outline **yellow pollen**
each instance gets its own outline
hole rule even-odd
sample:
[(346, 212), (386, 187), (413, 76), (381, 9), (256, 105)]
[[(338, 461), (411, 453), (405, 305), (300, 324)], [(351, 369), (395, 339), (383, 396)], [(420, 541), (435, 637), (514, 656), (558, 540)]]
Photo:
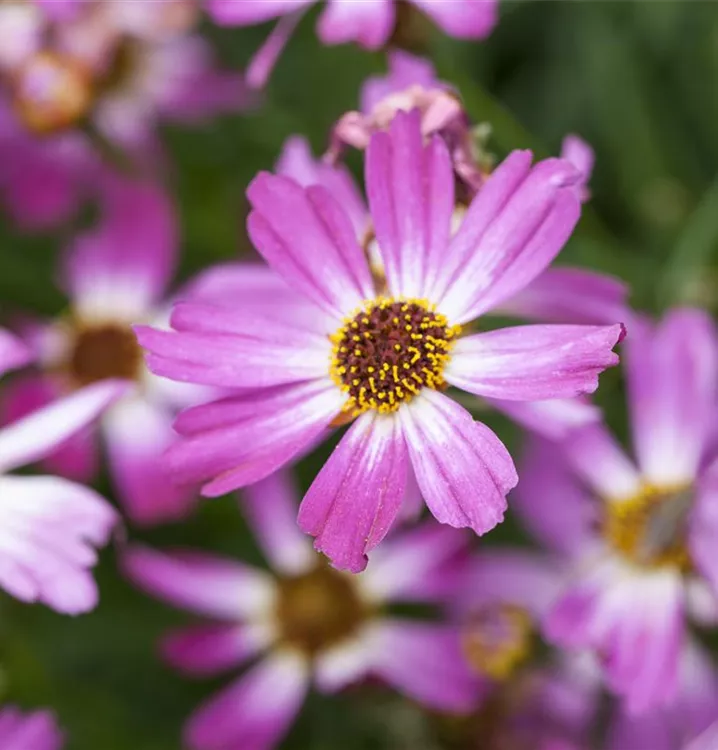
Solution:
[(461, 332), (461, 326), (451, 326), (444, 315), (435, 311), (431, 304), (422, 299), (377, 298), (366, 302), (362, 308), (345, 320), (342, 326), (331, 338), (333, 345), (330, 373), (334, 381), (349, 397), (344, 411), (355, 417), (372, 408), (382, 413), (393, 412), (420, 392), (422, 386), (437, 390), (447, 387), (443, 375), (454, 342)]
[(488, 608), (476, 613), (464, 628), (462, 643), (466, 659), (476, 672), (501, 682), (513, 676), (518, 667), (526, 661), (531, 654), (533, 643), (533, 627), (530, 615), (523, 609), (514, 605), (504, 604)]
[(628, 500), (608, 502), (603, 525), (603, 532), (609, 544), (625, 558), (632, 563), (646, 568), (677, 567), (686, 572), (690, 570), (692, 565), (686, 542), (686, 527), (693, 500), (693, 491), (691, 487), (681, 487), (668, 490), (645, 486), (640, 494)]

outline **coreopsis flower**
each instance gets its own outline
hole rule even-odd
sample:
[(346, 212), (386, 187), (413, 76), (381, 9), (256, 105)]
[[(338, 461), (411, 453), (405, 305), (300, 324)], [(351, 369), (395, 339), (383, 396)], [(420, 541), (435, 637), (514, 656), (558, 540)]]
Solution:
[(312, 682), (323, 692), (334, 692), (371, 674), (413, 699), (436, 710), (467, 711), (476, 699), (477, 684), (463, 661), (457, 629), (438, 620), (413, 620), (390, 613), (392, 603), (431, 603), (443, 600), (460, 579), (461, 559), (467, 539), (460, 534), (430, 523), (391, 538), (377, 554), (372, 570), (359, 577), (331, 569), (295, 526), (296, 499), (286, 474), (278, 473), (248, 489), (242, 506), (273, 571), (266, 572), (235, 561), (197, 552), (159, 552), (143, 547), (132, 547), (126, 552), (123, 565), (130, 578), (146, 591), (177, 606), (212, 619), (170, 634), (162, 641), (161, 652), (169, 663), (189, 675), (212, 676), (256, 661), (238, 680), (207, 702), (187, 722), (184, 742), (194, 750), (223, 750), (227, 747), (269, 749), (280, 743), (299, 711)]
[[(84, 388), (73, 395), (32, 413), (0, 429), (0, 587), (16, 598), (26, 602), (41, 602), (62, 613), (77, 614), (92, 609), (97, 603), (97, 590), (91, 572), (96, 560), (95, 548), (106, 544), (118, 518), (109, 503), (91, 489), (55, 476), (18, 476), (8, 473), (15, 469), (36, 462), (90, 423), (124, 393), (125, 384), (115, 381)], [(23, 344), (5, 331), (0, 331), (0, 374), (27, 363), (33, 355)], [(0, 713), (0, 738), (4, 720)]]
[(5, 750), (60, 750), (64, 744), (64, 737), (58, 726), (55, 716), (49, 711), (37, 711), (30, 713), (24, 713), (14, 706), (6, 706), (0, 709), (0, 746)]
[(627, 349), (628, 400), (636, 462), (631, 461), (601, 424), (578, 429), (562, 445), (536, 445), (527, 455), (521, 486), (516, 494), (516, 506), (548, 544), (569, 556), (573, 575), (546, 620), (545, 631), (550, 640), (567, 647), (592, 649), (601, 657), (608, 685), (625, 698), (630, 711), (640, 711), (672, 701), (676, 693), (679, 659), (685, 638), (687, 617), (716, 620), (716, 555), (715, 447), (709, 439), (712, 416), (715, 412), (718, 358), (715, 331), (709, 317), (699, 310), (675, 309), (656, 325), (634, 324)]
[[(593, 325), (611, 324), (629, 319), (631, 315), (627, 302), (628, 286), (618, 279), (592, 271), (576, 268), (548, 268), (519, 292), (488, 313), (527, 319), (535, 322), (574, 323)], [(369, 210), (354, 179), (344, 165), (337, 163), (328, 164), (315, 158), (307, 141), (299, 136), (293, 136), (286, 141), (276, 166), (276, 173), (292, 178), (302, 186), (322, 185), (342, 204), (351, 221), (359, 242), (367, 256), (377, 287), (382, 288), (386, 281), (386, 274), (373, 229)], [(577, 427), (601, 419), (600, 411), (583, 399), (560, 399), (532, 402), (507, 401), (488, 397), (484, 401), (524, 427), (554, 439), (560, 439)], [(466, 212), (465, 206), (457, 205), (452, 218), (452, 234), (460, 227)], [(246, 273), (254, 275), (257, 269), (248, 266)], [(237, 294), (246, 293), (238, 288)]]
[(440, 138), (423, 144), (419, 113), (397, 114), (389, 132), (374, 135), (367, 153), (367, 178), (370, 212), (387, 279), (378, 292), (348, 214), (323, 186), (304, 187), (285, 177), (261, 173), (247, 190), (252, 209), (247, 225), (254, 244), (277, 274), (276, 294), (258, 305), (227, 307), (187, 303), (174, 307), (171, 331), (137, 328), (151, 371), (175, 380), (245, 390), (240, 396), (186, 411), (175, 424), (184, 440), (170, 451), (170, 465), (178, 481), (204, 481), (203, 492), (211, 497), (262, 479), (292, 459), (334, 423), (355, 421), (305, 496), (298, 518), (302, 529), (316, 537), (316, 545), (336, 566), (357, 572), (366, 566), (366, 555), (386, 534), (400, 509), (410, 463), (428, 507), (440, 522), (485, 533), (502, 520), (506, 494), (517, 482), (512, 460), (499, 438), (443, 392), (450, 385), (484, 396), (520, 401), (571, 397), (597, 388), (599, 372), (618, 361), (611, 349), (623, 335), (623, 326), (525, 326), (467, 335), (467, 325), (524, 287), (548, 265), (567, 240), (580, 214), (580, 204), (571, 185), (577, 174), (568, 162), (550, 159), (531, 167), (531, 152), (514, 151), (495, 172), (469, 208), (459, 231), (451, 238), (454, 186), (450, 155)]
[[(118, 495), (132, 521), (145, 524), (179, 518), (188, 511), (194, 492), (174, 485), (166, 475), (159, 457), (175, 437), (170, 424), (179, 406), (191, 403), (195, 391), (149, 374), (130, 325), (142, 321), (162, 323), (168, 315), (163, 298), (173, 274), (178, 248), (176, 220), (170, 200), (159, 186), (106, 173), (99, 183), (101, 216), (98, 226), (74, 238), (61, 260), (60, 281), (70, 300), (69, 309), (55, 321), (31, 323), (24, 331), (36, 354), (40, 371), (17, 379), (8, 389), (6, 397), (6, 416), (12, 419), (79, 388), (111, 379), (122, 379), (131, 386), (127, 395), (104, 414), (99, 426), (105, 441), (110, 469)], [(85, 431), (62, 445), (45, 464), (59, 474), (88, 483), (99, 469), (96, 432)]]
[[(278, 22), (269, 38), (256, 55), (248, 70), (248, 80), (254, 85), (260, 87), (266, 82), (276, 62), (302, 16), (318, 0), (206, 0), (208, 12), (217, 24), (239, 26), (251, 26), (278, 18)], [(389, 42), (397, 21), (396, 1), (392, 0), (372, 0), (368, 2), (357, 2), (353, 0), (329, 0), (319, 19), (317, 31), (322, 43), (329, 45), (355, 42), (368, 49), (378, 49)], [(497, 0), (408, 0), (418, 9), (427, 15), (446, 33), (459, 39), (482, 39), (492, 31), (497, 19)]]

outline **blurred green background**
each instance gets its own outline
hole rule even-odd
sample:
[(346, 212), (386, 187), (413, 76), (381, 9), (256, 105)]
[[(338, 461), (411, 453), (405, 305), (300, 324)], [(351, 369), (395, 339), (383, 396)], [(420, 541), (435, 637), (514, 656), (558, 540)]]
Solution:
[[(491, 150), (500, 157), (514, 147), (532, 147), (540, 156), (558, 152), (564, 134), (575, 131), (595, 146), (597, 160), (592, 185), (593, 195), (580, 226), (560, 260), (617, 274), (631, 283), (633, 304), (655, 312), (680, 301), (715, 308), (718, 296), (718, 3), (681, 0), (528, 2), (502, 2), (500, 25), (486, 43), (470, 44), (444, 38), (428, 27), (425, 48), (444, 79), (456, 84), (474, 121), (492, 124)], [(3, 698), (29, 706), (53, 706), (69, 734), (69, 750), (178, 750), (181, 724), (196, 703), (227, 680), (189, 682), (157, 663), (153, 646), (165, 627), (185, 621), (186, 617), (136, 592), (117, 575), (111, 550), (98, 570), (103, 600), (95, 613), (74, 620), (5, 599), (0, 602), (0, 658)], [(221, 119), (196, 129), (170, 128), (163, 134), (174, 161), (168, 185), (177, 199), (183, 233), (183, 278), (209, 264), (252, 253), (243, 228), (246, 185), (259, 169), (271, 168), (286, 137), (294, 132), (308, 136), (317, 151), (323, 149), (331, 125), (343, 111), (357, 107), (360, 82), (384, 69), (383, 54), (370, 54), (354, 47), (323, 48), (314, 35), (312, 13), (288, 47), (257, 111)], [(387, 693), (360, 689), (339, 698), (312, 697), (285, 746), (290, 750), (433, 749), (416, 709)], [(21, 237), (4, 223), (0, 256), (0, 298), (5, 314), (19, 308), (52, 314), (62, 311), (64, 300), (54, 284), (54, 255), (66, 236)], [(189, 522), (144, 533), (126, 532), (156, 545), (189, 544), (235, 555), (262, 564), (233, 497), (205, 502)], [(267, 33), (267, 27), (244, 30), (207, 28), (225, 64), (242, 68)], [(622, 410), (620, 375), (613, 371), (604, 376), (600, 400), (620, 423)], [(513, 450), (518, 446), (515, 430), (495, 414), (486, 418)], [(516, 533), (510, 522), (481, 543), (499, 544)], [(300, 467), (301, 482), (306, 487), (321, 458), (315, 456)]]

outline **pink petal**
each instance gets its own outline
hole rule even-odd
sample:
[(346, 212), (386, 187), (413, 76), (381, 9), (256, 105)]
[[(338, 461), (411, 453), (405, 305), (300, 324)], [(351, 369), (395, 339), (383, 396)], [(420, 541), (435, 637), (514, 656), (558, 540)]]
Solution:
[(438, 2), (434, 0), (409, 0), (415, 5), (429, 15), (438, 26), (449, 35), (461, 39), (482, 39), (490, 34), (498, 20), (498, 0), (442, 0)]
[(163, 637), (161, 644), (161, 652), (164, 660), (174, 668), (193, 676), (212, 676), (240, 666), (248, 659), (257, 654), (261, 647), (265, 645), (252, 631), (251, 627), (233, 624), (201, 624), (171, 632)]
[(440, 301), (439, 308), (455, 323), (467, 322), (497, 306), (523, 289), (546, 268), (566, 243), (580, 217), (580, 203), (572, 188), (578, 176), (575, 168), (564, 160), (547, 159), (530, 168), (531, 153), (518, 151), (511, 154), (493, 173), (472, 203), (458, 232), (454, 236), (430, 299)]
[(127, 547), (121, 559), (121, 564), (124, 574), (145, 592), (181, 608), (222, 620), (241, 621), (264, 612), (274, 599), (274, 582), (266, 573), (232, 560), (200, 552), (178, 551), (163, 553), (137, 545)]
[(581, 174), (581, 178), (577, 185), (577, 192), (581, 201), (584, 202), (590, 199), (590, 192), (587, 186), (592, 174), (595, 161), (595, 154), (592, 148), (588, 143), (578, 136), (574, 134), (569, 134), (564, 139), (562, 143), (561, 154), (561, 158), (568, 160), (578, 169)]
[(714, 750), (718, 745), (718, 721), (716, 721), (703, 733), (688, 744), (685, 748), (685, 750)]
[(718, 600), (718, 556), (716, 552), (718, 541), (718, 461), (715, 461), (706, 471), (695, 489), (696, 493), (694, 504), (689, 520), (689, 531), (688, 540), (691, 557), (702, 576), (708, 581), (717, 600)]
[(316, 561), (316, 557), (307, 538), (300, 530), (297, 524), (297, 517), (299, 493), (287, 471), (278, 471), (261, 481), (246, 488), (243, 494), (242, 508), (252, 528), (254, 534), (272, 568), (285, 575), (297, 575), (309, 569)]
[(19, 339), (4, 329), (0, 329), (0, 376), (11, 370), (21, 367), (31, 362), (34, 358), (31, 350)]
[(133, 322), (144, 314), (165, 290), (174, 271), (178, 247), (177, 229), (174, 209), (166, 193), (157, 185), (149, 182), (133, 180), (106, 173), (100, 183), (101, 221), (97, 227), (77, 237), (63, 257), (62, 278), (76, 309), (86, 316), (108, 316)]
[(373, 649), (373, 672), (406, 696), (430, 708), (442, 711), (468, 711), (474, 707), (478, 694), (478, 684), (470, 672), (462, 650), (458, 630), (447, 626), (399, 620), (384, 620), (377, 628)]
[(207, 0), (207, 11), (214, 21), (221, 25), (233, 25), (242, 26), (259, 24), (285, 14), (291, 13), (303, 7), (313, 4), (317, 0), (240, 0)]
[(328, 693), (335, 693), (365, 678), (371, 669), (374, 645), (373, 638), (373, 629), (371, 626), (362, 630), (349, 640), (345, 640), (317, 654), (314, 663), (314, 679), (319, 690)]
[(410, 113), (398, 112), (391, 124), (389, 133), (379, 132), (372, 137), (366, 156), (366, 179), (370, 208), (380, 252), (384, 263), (390, 290), (395, 296), (428, 297), (435, 278), (446, 261), (445, 255), (449, 241), (450, 224), (454, 206), (454, 180), (450, 157), (445, 143), (439, 138), (432, 139), (428, 146), (424, 146), (420, 126), (420, 114), (416, 110)]
[(601, 655), (608, 685), (625, 699), (628, 710), (637, 713), (666, 704), (674, 699), (678, 685), (679, 657), (684, 635), (684, 623), (680, 574), (670, 569), (642, 572), (627, 567), (617, 561), (607, 559), (591, 567), (556, 604), (546, 620), (546, 635), (551, 641), (569, 648), (591, 648)]
[[(40, 462), (49, 473), (60, 475), (68, 479), (82, 483), (90, 483), (97, 473), (99, 458), (97, 454), (97, 443), (94, 431), (91, 426), (72, 436)], [(16, 378), (5, 387), (3, 403), (3, 424), (10, 424), (59, 399), (63, 394), (60, 384), (43, 375), (33, 374)]]
[(352, 425), (315, 479), (301, 504), (298, 520), (301, 530), (315, 537), (315, 548), (327, 555), (335, 567), (357, 573), (367, 566), (367, 554), (384, 538), (396, 517), (404, 495), (407, 471), (406, 448), (398, 421), (393, 417), (370, 412), (363, 415)]
[(253, 335), (242, 335), (231, 332), (212, 332), (221, 326), (230, 327), (232, 320), (241, 321), (237, 311), (217, 306), (186, 303), (178, 307), (177, 325), (187, 327), (190, 318), (194, 318), (193, 325), (196, 332), (158, 330), (147, 326), (137, 326), (135, 330), (139, 344), (148, 351), (147, 364), (152, 373), (178, 381), (224, 388), (262, 388), (326, 376), (331, 358), (331, 343), (328, 338), (322, 339), (312, 332), (303, 331), (291, 325), (291, 321), (275, 321), (257, 316), (258, 323)]
[(380, 49), (388, 40), (394, 27), (395, 14), (392, 0), (361, 0), (361, 2), (348, 2), (344, 0), (329, 0), (326, 8), (319, 20), (318, 35), (325, 44), (339, 44), (355, 41), (367, 49)]
[(344, 208), (351, 220), (357, 237), (362, 238), (369, 226), (370, 220), (367, 208), (357, 185), (348, 169), (344, 165), (332, 166), (314, 158), (308, 142), (300, 136), (291, 136), (285, 143), (276, 167), (277, 174), (290, 177), (304, 187), (319, 185), (326, 187)]
[(59, 728), (55, 715), (49, 711), (38, 711), (31, 713), (23, 714), (13, 706), (5, 706), (0, 712), (0, 745), (7, 750), (61, 750), (64, 744), (64, 737)]
[(164, 451), (176, 441), (170, 414), (163, 409), (137, 396), (132, 399), (126, 399), (108, 414), (103, 425), (106, 437), (110, 467), (120, 500), (128, 516), (134, 523), (146, 526), (159, 523), (178, 520), (187, 516), (195, 504), (196, 492), (195, 488), (180, 488), (171, 481), (164, 460)]
[(417, 480), (429, 508), (438, 521), (456, 527), (470, 527), (478, 534), (486, 533), (502, 520), (506, 507), (506, 495), (516, 484), (518, 480), (511, 458), (502, 443), (485, 425), (474, 421), (467, 411), (447, 397), (435, 391), (426, 389), (407, 407), (402, 408), (399, 412)]
[(563, 268), (550, 268), (543, 272), (526, 287), (494, 309), (496, 313), (550, 323), (568, 323), (594, 325), (608, 325), (619, 322), (625, 322), (631, 317), (627, 301), (629, 290), (627, 283), (613, 277), (592, 271), (569, 267)]
[(523, 428), (554, 441), (562, 441), (578, 428), (601, 421), (601, 410), (587, 400), (579, 398), (555, 399), (523, 402), (494, 399), (485, 399), (490, 406), (507, 416)]
[(601, 423), (576, 429), (561, 446), (570, 463), (578, 473), (600, 497), (609, 500), (621, 500), (634, 497), (642, 490), (642, 480), (636, 469), (616, 440)]
[(260, 173), (249, 186), (247, 194), (253, 210), (248, 219), (248, 230), (253, 243), (268, 262), (289, 284), (310, 298), (321, 308), (340, 319), (360, 306), (363, 300), (373, 297), (373, 288), (369, 269), (362, 250), (358, 244), (350, 219), (342, 207), (326, 188), (319, 186), (303, 188), (291, 179)]
[(600, 502), (587, 491), (553, 442), (532, 438), (527, 443), (519, 467), (520, 483), (512, 495), (512, 507), (529, 532), (545, 547), (562, 555), (573, 557), (591, 548), (595, 541), (600, 512)]
[(6, 477), (0, 478), (0, 490), (3, 498), (0, 514), (0, 585), (14, 596), (28, 602), (40, 601), (63, 614), (79, 614), (93, 609), (97, 603), (97, 590), (90, 571), (98, 558), (93, 547), (105, 545), (117, 520), (115, 512), (104, 499), (88, 488), (54, 477)]
[(634, 324), (626, 351), (629, 397), (634, 445), (641, 470), (648, 480), (658, 486), (673, 486), (692, 481), (696, 474), (715, 409), (718, 381), (718, 337), (714, 324), (704, 311), (690, 309), (674, 309), (653, 331), (646, 325)]
[(69, 438), (87, 426), (115, 401), (128, 392), (132, 385), (126, 381), (107, 380), (86, 387), (65, 398), (51, 404), (0, 430), (0, 465), (4, 471), (31, 463), (46, 457)]
[(624, 330), (621, 325), (610, 326), (530, 325), (491, 331), (461, 338), (454, 346), (445, 374), (446, 381), (459, 388), (480, 395), (509, 400), (533, 400), (567, 398), (595, 391), (598, 386), (598, 376), (605, 368), (618, 364), (618, 357), (611, 349), (623, 338)]
[(302, 16), (302, 12), (295, 12), (281, 17), (272, 32), (252, 58), (246, 70), (246, 82), (252, 89), (260, 89), (264, 87), (269, 79), (283, 51), (294, 32)]
[[(432, 601), (451, 590), (456, 582), (450, 574), (451, 563), (468, 550), (468, 539), (464, 534), (429, 521), (412, 530), (396, 533), (377, 549), (372, 558), (372, 564), (359, 580), (360, 587), (370, 599), (377, 601)], [(431, 585), (435, 579), (443, 584), (438, 587)]]
[(277, 746), (299, 712), (309, 685), (309, 666), (302, 657), (291, 652), (278, 652), (261, 662), (228, 688), (212, 698), (191, 717), (185, 729), (185, 741), (192, 750), (226, 750), (230, 748), (241, 748), (245, 750), (271, 750)]
[(301, 384), (281, 387), (230, 398), (190, 409), (181, 414), (175, 425), (176, 430), (186, 438), (170, 449), (168, 456), (170, 470), (175, 481), (182, 483), (195, 483), (212, 480), (203, 487), (203, 493), (213, 496), (262, 480), (289, 461), (319, 437), (342, 408), (346, 396), (330, 381), (315, 381)]

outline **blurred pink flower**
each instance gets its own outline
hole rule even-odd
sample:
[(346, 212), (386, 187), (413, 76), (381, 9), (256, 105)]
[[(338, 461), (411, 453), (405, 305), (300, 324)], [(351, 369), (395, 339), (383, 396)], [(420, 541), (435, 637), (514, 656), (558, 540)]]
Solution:
[(463, 661), (457, 629), (438, 620), (411, 620), (388, 614), (391, 603), (432, 603), (444, 600), (456, 582), (467, 540), (464, 535), (429, 523), (393, 537), (376, 554), (372, 569), (359, 578), (329, 568), (296, 526), (296, 496), (286, 474), (279, 473), (247, 489), (243, 505), (254, 534), (273, 570), (273, 574), (227, 559), (190, 551), (163, 553), (132, 546), (123, 557), (123, 567), (130, 578), (144, 590), (172, 604), (213, 619), (169, 634), (162, 642), (162, 654), (169, 663), (191, 676), (214, 676), (260, 657), (257, 663), (228, 688), (213, 697), (188, 720), (184, 739), (192, 750), (223, 750), (230, 747), (270, 750), (282, 740), (300, 709), (312, 680), (322, 692), (335, 692), (372, 674), (409, 697), (435, 710), (466, 712), (476, 703), (477, 683)]
[[(16, 476), (8, 474), (12, 470), (36, 462), (93, 421), (126, 391), (123, 382), (109, 381), (86, 387), (71, 396), (32, 413), (0, 429), (0, 587), (24, 602), (41, 602), (62, 613), (77, 614), (93, 609), (97, 602), (97, 590), (90, 571), (96, 561), (95, 547), (105, 546), (117, 521), (116, 513), (105, 500), (89, 488), (52, 476)], [(32, 358), (29, 350), (10, 334), (0, 330), (0, 373), (27, 363)], [(0, 740), (5, 726), (10, 731), (13, 713), (0, 714)]]
[(175, 425), (184, 439), (168, 453), (177, 481), (205, 481), (203, 493), (212, 496), (258, 481), (282, 466), (320, 436), (332, 422), (356, 420), (314, 482), (300, 507), (299, 524), (336, 566), (356, 572), (366, 567), (366, 555), (385, 536), (400, 509), (410, 463), (428, 507), (440, 522), (485, 533), (503, 519), (507, 493), (518, 481), (511, 458), (497, 436), (441, 391), (449, 384), (482, 396), (520, 401), (570, 397), (596, 389), (600, 372), (618, 361), (611, 348), (623, 337), (623, 326), (525, 326), (459, 337), (462, 327), (508, 299), (542, 272), (564, 245), (579, 218), (580, 206), (571, 184), (577, 175), (569, 162), (553, 159), (531, 166), (531, 152), (511, 153), (471, 205), (457, 234), (449, 235), (455, 199), (450, 156), (440, 138), (424, 145), (418, 112), (397, 114), (388, 133), (375, 134), (367, 152), (367, 182), (371, 215), (387, 278), (384, 290), (378, 291), (349, 217), (335, 197), (321, 185), (304, 188), (289, 178), (260, 173), (247, 191), (253, 208), (247, 224), (254, 243), (278, 276), (275, 289), (292, 288), (262, 308), (238, 302), (234, 309), (188, 303), (174, 307), (171, 332), (138, 327), (139, 342), (149, 351), (148, 366), (156, 373), (176, 380), (245, 390), (239, 397), (185, 411)]
[(546, 619), (545, 631), (551, 640), (566, 647), (592, 649), (601, 656), (608, 685), (625, 698), (630, 711), (638, 712), (669, 703), (675, 698), (687, 616), (715, 622), (718, 615), (718, 568), (714, 554), (718, 537), (715, 454), (706, 451), (718, 384), (718, 339), (709, 315), (697, 310), (676, 309), (657, 325), (635, 322), (625, 348), (631, 424), (637, 467), (625, 454), (601, 424), (578, 429), (562, 445), (538, 444), (528, 453), (521, 472), (522, 482), (514, 497), (515, 506), (546, 544), (571, 558), (572, 577)]
[[(316, 0), (206, 0), (208, 12), (216, 23), (224, 25), (249, 26), (279, 18), (277, 25), (265, 44), (255, 56), (248, 71), (248, 81), (258, 88), (265, 84), (278, 58), (302, 15)], [(396, 3), (392, 0), (329, 0), (319, 19), (317, 31), (322, 42), (329, 45), (355, 42), (368, 49), (378, 49), (389, 42), (396, 23)], [(446, 33), (459, 39), (481, 39), (489, 35), (497, 21), (498, 0), (408, 0), (417, 8), (426, 14)]]
[(64, 737), (57, 724), (55, 716), (50, 711), (38, 711), (24, 714), (14, 706), (6, 706), (0, 709), (0, 746), (5, 750), (60, 750), (64, 744)]
[(449, 85), (439, 81), (431, 61), (395, 49), (388, 54), (389, 72), (387, 76), (370, 78), (364, 83), (361, 94), (361, 111), (352, 111), (343, 115), (333, 129), (328, 157), (332, 161), (337, 161), (346, 145), (363, 150), (368, 146), (372, 134), (387, 129), (398, 111), (408, 112), (416, 108), (421, 112), (421, 129), (425, 139), (436, 133), (446, 141), (458, 179), (462, 181), (468, 202), (484, 182), (486, 176), (479, 163), (470, 121), (458, 95)]
[[(42, 373), (20, 377), (7, 388), (6, 414), (11, 420), (80, 387), (112, 378), (124, 379), (130, 387), (127, 395), (101, 418), (101, 430), (105, 437), (110, 468), (118, 494), (130, 518), (137, 523), (149, 524), (183, 517), (192, 506), (194, 490), (176, 487), (166, 476), (159, 457), (175, 437), (170, 424), (177, 409), (194, 401), (204, 390), (175, 384), (154, 376), (146, 370), (130, 324), (146, 321), (163, 325), (169, 312), (163, 299), (173, 274), (178, 248), (176, 219), (173, 206), (164, 191), (157, 185), (105, 173), (99, 183), (101, 215), (99, 225), (75, 238), (61, 259), (61, 282), (70, 299), (69, 312), (50, 324), (27, 324), (24, 335), (35, 350)], [(87, 483), (97, 474), (98, 462), (95, 435), (85, 430), (50, 455), (45, 464), (61, 474)]]

